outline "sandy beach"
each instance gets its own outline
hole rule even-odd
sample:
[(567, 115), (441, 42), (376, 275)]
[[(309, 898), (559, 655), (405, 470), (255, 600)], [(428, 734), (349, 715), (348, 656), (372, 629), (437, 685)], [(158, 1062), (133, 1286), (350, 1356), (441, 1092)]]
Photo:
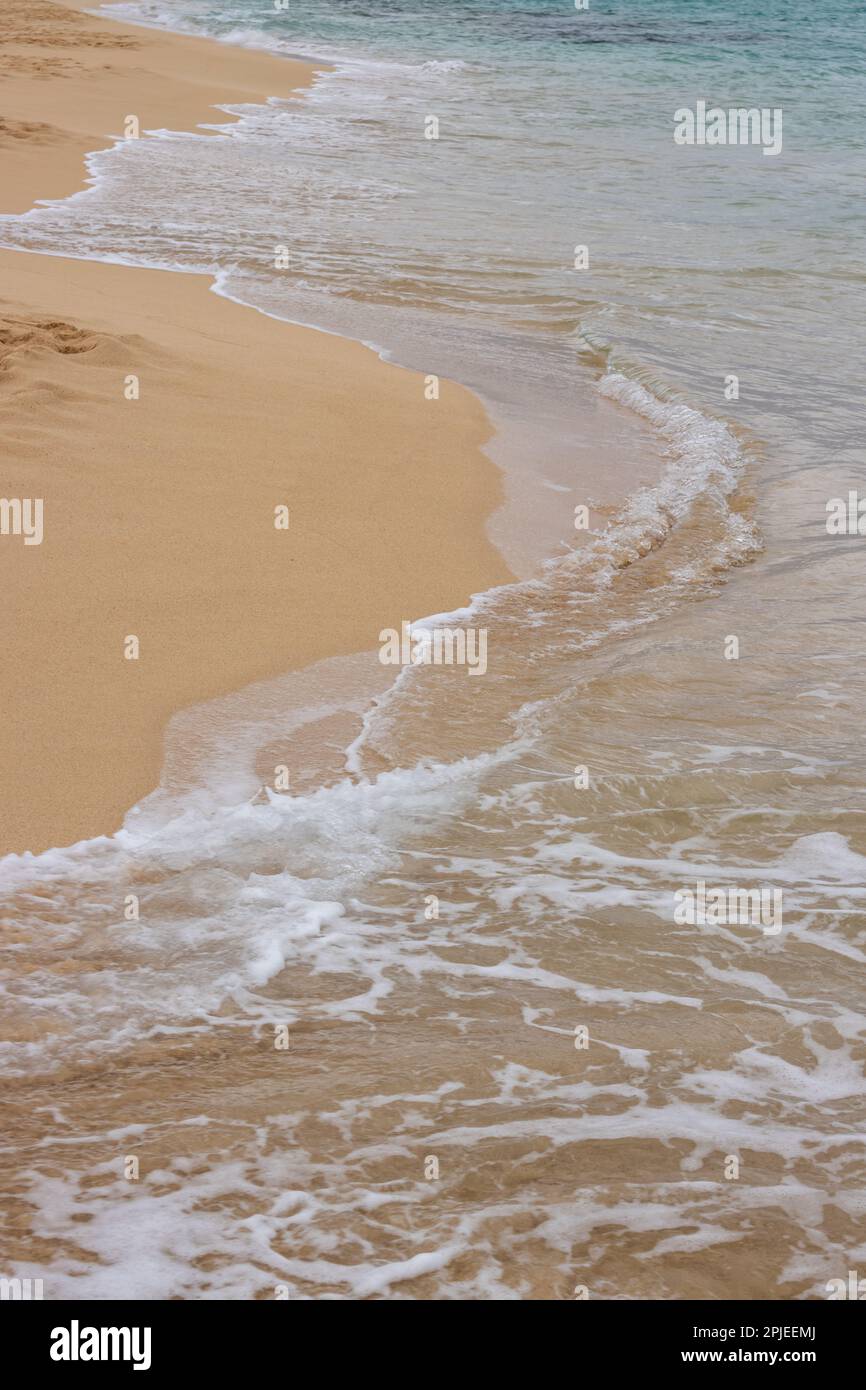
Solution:
[(0, 114), (0, 212), (25, 212), (39, 199), (63, 198), (85, 186), (84, 156), (125, 136), (127, 116), (136, 116), (141, 130), (198, 130), (203, 123), (225, 123), (233, 118), (213, 108), (225, 102), (264, 102), (270, 97), (288, 98), (308, 87), (315, 71), (308, 65), (209, 41), (124, 25), (85, 13), (86, 6), (69, 0), (7, 0), (0, 21), (0, 73), (3, 83), (3, 102)]
[[(44, 499), (44, 539), (36, 546), (12, 534), (0, 539), (0, 572), (4, 585), (0, 851), (38, 850), (115, 830), (128, 809), (158, 783), (165, 726), (174, 711), (330, 655), (372, 649), (381, 628), (462, 604), (472, 592), (509, 577), (483, 526), (500, 499), (498, 472), (480, 450), (491, 431), (483, 409), (469, 391), (443, 382), (439, 401), (426, 400), (423, 377), (382, 363), (363, 346), (274, 320), (212, 294), (210, 278), (4, 251), (0, 256), (0, 419), (4, 497)], [(135, 29), (77, 14), (75, 6), (16, 0), (3, 11), (0, 177), (4, 212), (23, 211), (36, 199), (64, 197), (84, 184), (83, 153), (114, 142), (128, 113), (138, 114), (142, 129), (194, 129), (201, 121), (228, 119), (211, 108), (219, 101), (259, 101), (307, 85), (313, 70), (263, 54)], [(128, 636), (139, 638), (138, 660), (124, 657)], [(289, 530), (274, 525), (278, 507), (289, 508)]]

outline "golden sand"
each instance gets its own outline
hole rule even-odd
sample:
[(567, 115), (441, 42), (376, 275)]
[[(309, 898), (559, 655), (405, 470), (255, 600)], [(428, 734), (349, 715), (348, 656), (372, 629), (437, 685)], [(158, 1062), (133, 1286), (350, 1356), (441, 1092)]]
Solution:
[(156, 129), (193, 130), (203, 123), (226, 123), (233, 118), (214, 108), (223, 103), (261, 102), (270, 97), (287, 98), (310, 83), (315, 72), (309, 65), (199, 39), (130, 27), (80, 13), (84, 6), (56, 0), (4, 0), (0, 23), (0, 75), (3, 93), (0, 109), (0, 212), (26, 212), (35, 200), (66, 197), (85, 185), (84, 154), (110, 145), (123, 135), (126, 116), (137, 116), (142, 132)]
[[(360, 345), (279, 322), (212, 294), (209, 278), (3, 251), (0, 255), (0, 438), (3, 497), (44, 499), (44, 540), (26, 547), (21, 536), (0, 536), (0, 579), (3, 587), (0, 851), (44, 848), (115, 830), (127, 809), (158, 783), (165, 725), (178, 709), (331, 655), (374, 649), (381, 628), (464, 603), (471, 593), (510, 577), (483, 526), (500, 499), (499, 473), (481, 451), (491, 427), (473, 394), (444, 382), (438, 402), (426, 400), (421, 376), (386, 364)], [(137, 112), (143, 128), (194, 127), (217, 101), (260, 100), (310, 81), (310, 69), (265, 55), (95, 20), (44, 0), (12, 0), (4, 6), (0, 70), (6, 80), (0, 113), (0, 178), (4, 211), (23, 210), (37, 197), (63, 197), (83, 183), (82, 153), (119, 136), (125, 115)], [(275, 527), (275, 508), (289, 508), (289, 530)], [(138, 660), (125, 659), (125, 638), (141, 644)]]

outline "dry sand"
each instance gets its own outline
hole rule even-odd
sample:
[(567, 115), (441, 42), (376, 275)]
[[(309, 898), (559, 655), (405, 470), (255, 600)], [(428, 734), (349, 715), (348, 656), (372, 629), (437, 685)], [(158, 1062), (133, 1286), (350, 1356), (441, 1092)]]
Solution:
[[(479, 449), (491, 432), (484, 410), (470, 392), (444, 382), (439, 402), (425, 400), (422, 376), (384, 364), (362, 346), (268, 318), (212, 294), (208, 278), (0, 251), (0, 497), (45, 499), (43, 544), (25, 547), (22, 536), (0, 535), (2, 675), (0, 679), (0, 851), (36, 850), (115, 830), (127, 809), (158, 784), (165, 724), (176, 710), (324, 657), (375, 648), (380, 628), (463, 603), (470, 593), (510, 577), (483, 526), (500, 499), (499, 473)], [(25, 209), (34, 197), (60, 197), (82, 184), (82, 154), (120, 133), (125, 115), (137, 112), (144, 128), (193, 127), (216, 101), (279, 95), (310, 78), (306, 67), (204, 41), (162, 36), (80, 16), (46, 0), (4, 0), (0, 65), (5, 81), (0, 112), (0, 179), (6, 211)], [(132, 634), (141, 642), (139, 660), (124, 659), (124, 642)], [(290, 508), (289, 531), (274, 527), (275, 507)], [(126, 380), (138, 376), (140, 399), (127, 399)]]

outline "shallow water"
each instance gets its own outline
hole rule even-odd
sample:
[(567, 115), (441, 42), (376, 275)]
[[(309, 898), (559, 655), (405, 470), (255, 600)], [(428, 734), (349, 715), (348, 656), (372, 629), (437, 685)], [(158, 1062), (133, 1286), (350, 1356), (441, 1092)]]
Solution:
[[(863, 483), (859, 367), (862, 354), (862, 5), (613, 3), (578, 14), (559, 4), (301, 3), (275, 17), (248, 3), (172, 6), (171, 24), (332, 61), (303, 101), (249, 109), (220, 139), (171, 135), (93, 156), (94, 189), (0, 226), (4, 244), (215, 271), (222, 291), (280, 315), (357, 336), (408, 364), (466, 381), (489, 403), (531, 540), (521, 548), (516, 505), (498, 533), (522, 558), (520, 583), (475, 598), (462, 624), (488, 631), (489, 668), (409, 666), (395, 680), (374, 656), (335, 661), (178, 716), (170, 730), (164, 784), (115, 837), (0, 864), (14, 948), (3, 1000), (14, 1115), (5, 1188), (15, 1193), (9, 1271), (46, 1277), (46, 1297), (342, 1297), (571, 1297), (579, 1284), (598, 1297), (815, 1297), (864, 1258), (864, 786), (860, 765), (862, 536), (827, 534), (826, 503)], [(676, 147), (672, 112), (703, 97), (715, 104), (784, 108), (784, 149)], [(781, 892), (782, 922), (677, 921), (675, 893), (699, 884)], [(576, 547), (574, 505), (594, 501), (608, 524)], [(290, 795), (261, 790), (283, 763), (293, 771)], [(423, 140), (424, 117), (439, 112), (440, 141)], [(161, 5), (119, 7), (160, 23)], [(589, 245), (589, 270), (573, 269), (575, 245)], [(140, 1159), (139, 1181), (123, 1180), (124, 1157)], [(289, 247), (289, 269), (274, 270), (274, 245)]]

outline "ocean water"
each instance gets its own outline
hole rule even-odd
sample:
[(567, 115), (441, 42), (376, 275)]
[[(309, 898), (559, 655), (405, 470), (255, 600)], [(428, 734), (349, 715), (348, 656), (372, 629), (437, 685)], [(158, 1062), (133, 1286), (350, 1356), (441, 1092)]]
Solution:
[[(219, 291), (282, 317), (360, 338), (394, 360), (470, 384), (489, 406), (513, 500), (493, 529), (521, 577), (488, 595), (458, 595), (463, 623), (489, 632), (489, 673), (410, 667), (388, 682), (374, 656), (337, 659), (175, 718), (162, 785), (114, 837), (0, 862), (16, 953), (4, 987), (4, 1064), (17, 1081), (28, 1162), (9, 1180), (27, 1220), (15, 1272), (48, 1277), (55, 1297), (295, 1297), (573, 1297), (814, 1297), (866, 1257), (864, 1141), (866, 809), (861, 763), (863, 536), (828, 534), (826, 503), (866, 484), (861, 416), (865, 6), (858, 3), (602, 3), (380, 0), (294, 0), (285, 12), (245, 0), (114, 5), (117, 16), (325, 63), (304, 97), (239, 108), (218, 137), (166, 133), (91, 156), (92, 188), (0, 224), (3, 245), (213, 273)], [(782, 109), (783, 147), (676, 145), (673, 113), (697, 104)], [(699, 884), (781, 892), (785, 911), (777, 932), (751, 923), (677, 921), (675, 893)], [(291, 795), (261, 792), (269, 759), (302, 768)], [(576, 547), (574, 506), (586, 502), (605, 519)], [(117, 1177), (126, 1154), (141, 1159), (139, 1183)], [(126, 894), (141, 897), (141, 922), (123, 920)]]

